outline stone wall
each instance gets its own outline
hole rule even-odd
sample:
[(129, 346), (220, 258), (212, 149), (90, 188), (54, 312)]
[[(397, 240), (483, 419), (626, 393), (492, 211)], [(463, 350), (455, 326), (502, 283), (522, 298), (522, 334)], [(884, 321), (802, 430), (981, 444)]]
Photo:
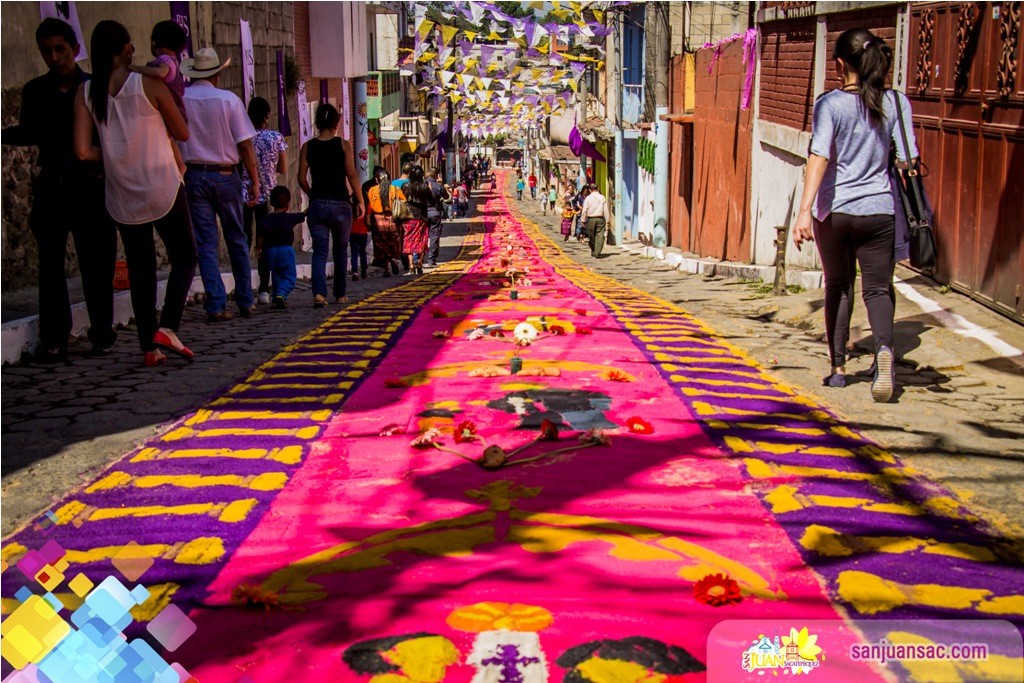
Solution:
[[(36, 244), (28, 229), (28, 217), (31, 207), (31, 183), (37, 152), (35, 147), (19, 147), (3, 146), (0, 155), (3, 170), (2, 179), (2, 223), (0, 227), (0, 242), (2, 250), (2, 286), (15, 288), (30, 285), (37, 282), (38, 274)], [(0, 118), (4, 127), (18, 124), (22, 88), (4, 88), (2, 94), (2, 110)], [(69, 257), (69, 266), (75, 267), (76, 260)]]

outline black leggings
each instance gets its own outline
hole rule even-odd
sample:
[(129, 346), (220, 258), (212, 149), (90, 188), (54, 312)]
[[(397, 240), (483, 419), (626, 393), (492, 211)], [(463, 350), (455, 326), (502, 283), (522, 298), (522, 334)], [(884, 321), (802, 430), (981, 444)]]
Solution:
[(184, 187), (181, 187), (171, 211), (151, 224), (118, 225), (124, 247), (129, 273), (132, 304), (141, 348), (145, 353), (154, 349), (153, 337), (158, 328), (156, 312), (157, 296), (156, 252), (153, 230), (154, 226), (164, 244), (171, 267), (166, 289), (159, 326), (177, 332), (195, 273), (197, 262), (196, 247)]
[(824, 221), (814, 221), (814, 232), (822, 262), (825, 278), (825, 317), (831, 362), (834, 368), (845, 364), (853, 301), (855, 266), (859, 262), (862, 276), (862, 293), (875, 343), (875, 351), (884, 346), (892, 348), (893, 340), (894, 305), (892, 297), (895, 229), (893, 215), (856, 216), (832, 212)]

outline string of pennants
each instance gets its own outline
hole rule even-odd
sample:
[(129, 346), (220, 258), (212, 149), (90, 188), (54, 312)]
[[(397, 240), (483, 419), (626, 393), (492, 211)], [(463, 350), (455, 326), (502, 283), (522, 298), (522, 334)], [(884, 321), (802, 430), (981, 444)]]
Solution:
[[(493, 3), (469, 0), (433, 5), (430, 19), (425, 2), (416, 5), (414, 50), (401, 61), (400, 70), (421, 74), (420, 89), (438, 108), (450, 101), (461, 115), (455, 130), (471, 137), (518, 130), (541, 122), (547, 115), (572, 105), (580, 78), (589, 63), (598, 69), (603, 69), (604, 39), (612, 29), (603, 23), (608, 6), (629, 3), (613, 2), (575, 2), (548, 0), (522, 3), (524, 9), (533, 10), (524, 17), (512, 16)], [(567, 54), (554, 49), (555, 39), (568, 43), (571, 35), (573, 43), (584, 46), (590, 54)], [(480, 30), (468, 30), (457, 26), (462, 18)], [(558, 20), (540, 24), (548, 16)]]

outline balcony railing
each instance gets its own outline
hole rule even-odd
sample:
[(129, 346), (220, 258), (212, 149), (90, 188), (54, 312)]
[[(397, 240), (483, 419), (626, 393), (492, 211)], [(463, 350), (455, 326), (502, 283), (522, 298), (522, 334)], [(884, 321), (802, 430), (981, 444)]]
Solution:
[(622, 118), (624, 124), (635, 125), (641, 121), (643, 116), (643, 106), (644, 102), (643, 85), (639, 84), (634, 85), (624, 84), (622, 94)]
[(399, 117), (399, 124), (401, 132), (406, 136), (415, 137), (419, 137), (419, 123), (420, 117), (413, 116), (411, 117)]

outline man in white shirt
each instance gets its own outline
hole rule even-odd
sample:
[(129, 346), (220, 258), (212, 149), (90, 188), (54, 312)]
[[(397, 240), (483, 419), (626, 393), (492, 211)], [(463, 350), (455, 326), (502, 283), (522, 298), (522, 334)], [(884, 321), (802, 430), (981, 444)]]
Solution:
[(251, 266), (247, 240), (243, 227), (242, 183), (237, 167), (241, 160), (253, 181), (252, 197), (259, 197), (260, 190), (253, 141), (255, 130), (240, 99), (230, 91), (218, 89), (219, 73), (230, 64), (230, 58), (221, 62), (215, 50), (203, 47), (193, 59), (185, 59), (180, 70), (194, 82), (185, 90), (184, 101), (189, 118), (190, 139), (181, 145), (182, 158), (186, 165), (185, 185), (197, 247), (199, 266), (205, 290), (204, 306), (209, 322), (218, 322), (230, 319), (225, 288), (221, 277), (218, 255), (219, 238), (216, 221), (219, 216), (235, 282), (235, 298), (241, 317), (249, 317), (253, 301), (251, 286)]
[(607, 220), (607, 200), (600, 192), (595, 184), (591, 184), (586, 187), (587, 193), (582, 206), (580, 220), (584, 223), (588, 238), (589, 245), (594, 258), (600, 258), (605, 241)]

